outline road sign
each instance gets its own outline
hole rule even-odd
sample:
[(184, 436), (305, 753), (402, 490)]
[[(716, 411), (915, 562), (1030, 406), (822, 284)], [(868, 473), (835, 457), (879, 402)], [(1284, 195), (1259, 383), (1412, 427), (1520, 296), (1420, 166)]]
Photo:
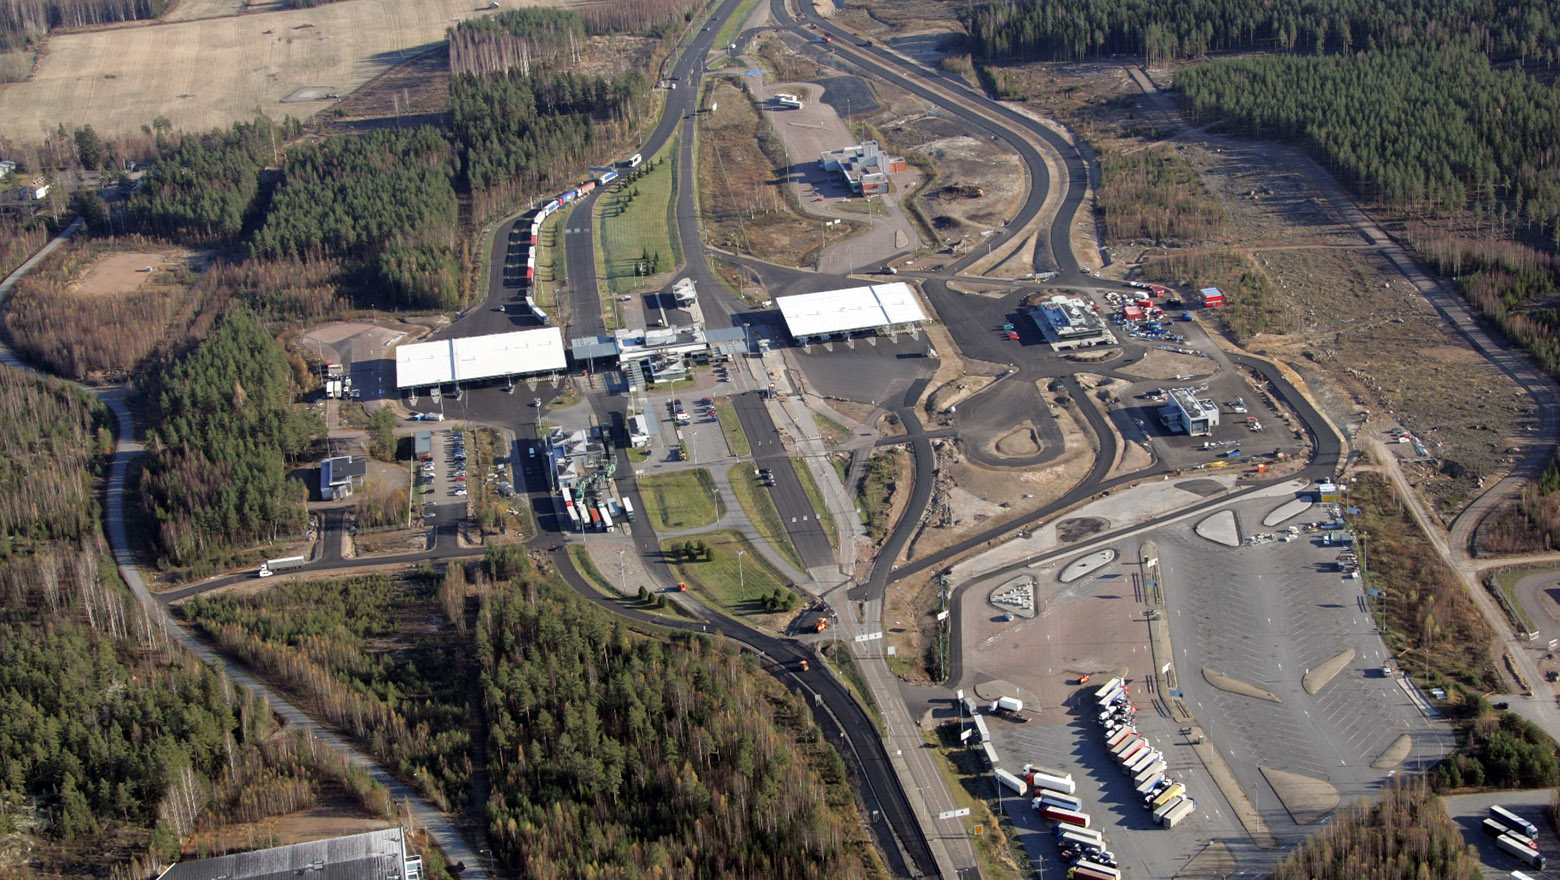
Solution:
[(882, 632), (867, 633), (858, 635), (854, 638), (854, 641), (859, 643), (882, 638)]
[(942, 820), (967, 816), (971, 813), (970, 808), (960, 808), (955, 810), (944, 811), (939, 814), (939, 819)]

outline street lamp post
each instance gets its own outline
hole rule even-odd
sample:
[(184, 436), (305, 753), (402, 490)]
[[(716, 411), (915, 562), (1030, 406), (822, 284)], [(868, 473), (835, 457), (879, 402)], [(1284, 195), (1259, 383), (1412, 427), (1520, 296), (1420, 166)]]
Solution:
[(619, 558), (619, 569), (620, 577), (619, 582), (620, 592), (626, 595), (626, 588), (625, 565), (624, 558), (626, 550), (621, 548), (618, 550)]
[(743, 557), (746, 551), (740, 548), (737, 552), (737, 556), (739, 564), (739, 588), (745, 595), (745, 580), (743, 566)]
[(817, 265), (818, 270), (821, 271), (821, 263), (824, 250), (826, 246), (827, 230), (832, 226), (838, 225), (842, 219), (824, 220), (821, 226), (821, 240)]

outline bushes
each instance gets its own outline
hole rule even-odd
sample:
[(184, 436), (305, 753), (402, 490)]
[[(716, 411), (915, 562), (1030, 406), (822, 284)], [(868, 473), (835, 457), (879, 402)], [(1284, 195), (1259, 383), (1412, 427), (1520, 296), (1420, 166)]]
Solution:
[(1553, 786), (1560, 784), (1560, 746), (1533, 723), (1511, 712), (1485, 713), (1460, 734), (1461, 741), (1459, 749), (1435, 767), (1434, 783), (1440, 788), (1447, 789), (1487, 787), (1501, 789)]

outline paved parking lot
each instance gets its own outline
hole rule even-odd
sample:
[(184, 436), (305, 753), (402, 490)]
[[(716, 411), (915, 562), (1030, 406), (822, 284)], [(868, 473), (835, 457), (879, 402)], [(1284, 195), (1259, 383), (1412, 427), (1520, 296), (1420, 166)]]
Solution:
[[(1141, 878), (1171, 878), (1211, 839), (1243, 837), (1244, 832), (1203, 767), (1171, 719), (1159, 715), (1134, 689), (1133, 699), (1138, 708), (1138, 732), (1165, 756), (1167, 775), (1182, 783), (1198, 805), (1197, 811), (1172, 830), (1155, 825), (1136, 792), (1132, 778), (1124, 774), (1105, 746), (1103, 729), (1080, 707), (1087, 701), (1075, 698), (1074, 706), (1052, 711), (1065, 713), (1066, 723), (1015, 724), (991, 717), (988, 722), (1003, 768), (1015, 773), (1027, 762), (1057, 767), (1071, 772), (1078, 787), (1077, 795), (1092, 820), (1091, 828), (1102, 831), (1125, 876)], [(1010, 796), (1003, 804), (1020, 832), (1020, 841), (1045, 880), (1064, 880), (1068, 866), (1059, 857), (1051, 836), (1051, 823), (1045, 821), (1025, 802)], [(1093, 688), (1086, 685), (1078, 691), (1092, 694)]]
[[(1443, 798), (1448, 813), (1462, 831), (1466, 840), (1478, 853), (1484, 875), (1490, 878), (1506, 878), (1512, 871), (1519, 870), (1535, 878), (1560, 878), (1560, 842), (1543, 813), (1552, 796), (1552, 789), (1541, 789), (1517, 792), (1484, 793)], [(1541, 853), (1550, 860), (1544, 871), (1540, 872), (1521, 863), (1496, 847), (1493, 839), (1482, 833), (1481, 824), (1488, 814), (1489, 807), (1498, 804), (1538, 826), (1539, 834), (1536, 839)]]
[[(1395, 769), (1373, 769), (1369, 766), (1404, 732), (1413, 736), (1414, 749), (1399, 767), (1406, 770), (1426, 767), (1452, 748), (1449, 729), (1424, 717), (1396, 678), (1380, 671), (1389, 658), (1366, 608), (1359, 580), (1343, 580), (1333, 565), (1339, 548), (1322, 546), (1319, 534), (1288, 542), (1226, 548), (1195, 535), (1189, 522), (1156, 536), (1168, 601), (1178, 680), (1186, 704), (1218, 745), (1265, 820), (1281, 840), (1293, 839), (1312, 829), (1296, 825), (1258, 768), (1268, 767), (1311, 776), (1335, 786), (1343, 800), (1372, 793)], [(1357, 654), (1316, 696), (1307, 693), (1301, 683), (1308, 670), (1352, 647)], [(1283, 702), (1276, 703), (1214, 688), (1201, 674), (1208, 666), (1271, 692)], [(1273, 499), (1235, 506), (1242, 535), (1266, 531), (1261, 519), (1279, 503)]]

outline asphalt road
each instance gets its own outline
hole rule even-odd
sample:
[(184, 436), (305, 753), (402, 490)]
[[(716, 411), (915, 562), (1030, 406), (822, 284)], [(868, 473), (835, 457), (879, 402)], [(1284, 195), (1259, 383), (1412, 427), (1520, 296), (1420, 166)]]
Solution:
[(816, 512), (791, 463), (791, 458), (781, 443), (780, 433), (776, 427), (759, 391), (749, 391), (731, 398), (743, 430), (755, 450), (754, 459), (756, 468), (770, 468), (775, 486), (759, 491), (768, 491), (794, 545), (808, 568), (833, 565), (836, 561), (835, 554)]

